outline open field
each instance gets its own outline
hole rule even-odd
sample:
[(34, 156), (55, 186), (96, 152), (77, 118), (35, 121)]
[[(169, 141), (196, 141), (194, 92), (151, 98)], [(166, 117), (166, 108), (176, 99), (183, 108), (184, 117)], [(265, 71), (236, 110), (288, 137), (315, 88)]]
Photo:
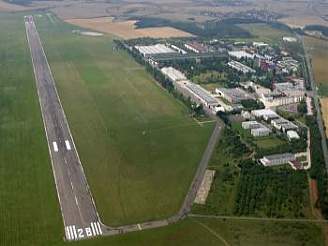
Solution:
[(254, 36), (254, 40), (262, 41), (270, 43), (275, 43), (281, 41), (283, 36), (289, 36), (293, 35), (289, 31), (276, 28), (274, 28), (266, 24), (243, 24), (237, 25), (248, 31)]
[(64, 20), (71, 24), (98, 31), (111, 34), (122, 38), (127, 39), (145, 37), (159, 38), (178, 37), (188, 37), (193, 36), (186, 32), (170, 27), (164, 27), (144, 28), (136, 29), (135, 25), (136, 21), (113, 21), (113, 18), (109, 17), (100, 17), (102, 18), (86, 19), (70, 19)]
[(92, 193), (95, 199), (97, 208), (104, 223), (113, 225), (144, 221), (161, 218), (174, 214), (180, 207), (202, 155), (214, 124), (208, 124), (201, 126), (187, 115), (187, 109), (169, 94), (156, 84), (154, 80), (148, 75), (143, 67), (135, 63), (126, 52), (113, 50), (112, 38), (106, 37), (93, 37), (79, 36), (72, 34), (72, 26), (59, 22), (54, 23), (41, 17), (37, 23), (62, 101)]
[(305, 44), (310, 52), (312, 65), (314, 76), (315, 81), (319, 89), (319, 95), (324, 96), (328, 96), (328, 68), (327, 70), (328, 64), (328, 41), (310, 37), (305, 37)]
[(315, 81), (318, 87), (318, 92), (322, 97), (320, 100), (321, 105), (321, 109), (326, 129), (326, 136), (328, 136), (328, 97), (327, 99), (328, 93), (328, 41), (310, 37), (305, 37), (305, 44), (310, 52), (313, 72)]

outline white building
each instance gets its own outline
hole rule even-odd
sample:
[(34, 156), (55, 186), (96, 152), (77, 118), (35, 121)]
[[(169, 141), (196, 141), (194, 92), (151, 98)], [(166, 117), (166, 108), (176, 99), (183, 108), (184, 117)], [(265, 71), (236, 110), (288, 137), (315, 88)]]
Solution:
[(271, 129), (268, 128), (264, 126), (260, 128), (251, 129), (251, 135), (254, 137), (258, 137), (267, 136), (272, 132)]
[(145, 57), (156, 54), (174, 53), (176, 53), (176, 51), (170, 48), (163, 44), (154, 44), (156, 45), (140, 46), (134, 46), (135, 48), (136, 49)]
[(254, 59), (254, 57), (255, 55), (242, 50), (238, 51), (229, 51), (228, 54), (230, 56), (238, 59), (245, 58)]
[(248, 73), (253, 73), (257, 72), (253, 69), (239, 62), (235, 61), (231, 60), (233, 61), (228, 62), (228, 66), (232, 68), (245, 74)]
[(243, 122), (242, 123), (242, 128), (245, 129), (252, 129), (261, 128), (262, 126), (263, 125), (256, 121), (245, 121)]
[(287, 130), (287, 136), (289, 140), (289, 141), (296, 140), (300, 139), (300, 137), (297, 132), (293, 130), (289, 130), (288, 132)]
[(163, 67), (161, 70), (162, 73), (166, 76), (172, 81), (175, 82), (183, 80), (185, 80), (187, 79), (185, 75), (183, 73), (176, 69), (172, 67)]
[(256, 47), (260, 48), (262, 47), (266, 47), (269, 45), (267, 43), (261, 42), (253, 42), (253, 46)]
[(296, 159), (295, 155), (291, 153), (286, 153), (282, 154), (277, 154), (273, 155), (265, 156), (261, 159), (259, 160), (263, 165), (264, 166), (275, 166), (279, 165), (286, 164), (292, 161), (295, 161)]
[(297, 42), (297, 38), (293, 37), (284, 36), (283, 39), (283, 41), (288, 42)]
[(258, 110), (252, 110), (251, 113), (253, 115), (257, 118), (262, 118), (267, 121), (270, 120), (278, 118), (280, 118), (280, 117), (277, 113), (270, 109), (260, 109)]

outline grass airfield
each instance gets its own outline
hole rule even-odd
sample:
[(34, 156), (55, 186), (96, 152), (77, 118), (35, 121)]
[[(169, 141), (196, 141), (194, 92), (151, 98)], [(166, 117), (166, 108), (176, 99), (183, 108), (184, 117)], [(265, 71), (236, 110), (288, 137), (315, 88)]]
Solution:
[(212, 123), (201, 126), (188, 116), (188, 109), (160, 87), (155, 82), (143, 67), (133, 61), (126, 52), (114, 50), (113, 41), (111, 36), (97, 37), (80, 36), (71, 32), (75, 27), (65, 24), (57, 19), (44, 16), (36, 18), (38, 27), (58, 89), (77, 147), (90, 186), (99, 212), (103, 222), (110, 225), (120, 225), (167, 217), (178, 211), (186, 194), (200, 159), (206, 146), (213, 127)]

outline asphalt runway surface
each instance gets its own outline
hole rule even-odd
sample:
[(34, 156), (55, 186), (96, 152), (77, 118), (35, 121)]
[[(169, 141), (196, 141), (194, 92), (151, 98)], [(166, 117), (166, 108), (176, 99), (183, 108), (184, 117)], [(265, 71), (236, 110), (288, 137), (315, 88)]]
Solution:
[(89, 189), (81, 163), (72, 138), (65, 114), (59, 99), (52, 74), (43, 49), (41, 41), (32, 17), (28, 15), (25, 20), (26, 33), (31, 54), (40, 106), (50, 154), (53, 173), (55, 180), (58, 197), (65, 228), (65, 236), (67, 240), (75, 240), (102, 235), (103, 226), (99, 219), (91, 193)]
[(189, 213), (201, 183), (210, 158), (214, 150), (224, 124), (220, 120), (216, 118), (216, 125), (198, 167), (191, 185), (183, 203), (177, 214), (165, 219), (120, 226), (114, 228), (102, 224), (98, 214), (74, 143), (65, 114), (60, 101), (52, 74), (38, 33), (32, 16), (26, 16), (25, 21), (26, 33), (31, 55), (39, 100), (51, 160), (52, 168), (65, 229), (65, 236), (66, 240), (79, 240), (104, 235), (113, 235), (165, 226), (185, 218)]

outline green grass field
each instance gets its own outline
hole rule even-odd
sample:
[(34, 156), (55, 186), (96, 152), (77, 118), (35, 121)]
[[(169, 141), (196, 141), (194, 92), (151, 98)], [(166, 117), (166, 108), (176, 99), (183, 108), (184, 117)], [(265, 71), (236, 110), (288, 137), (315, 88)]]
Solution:
[(292, 33), (288, 31), (276, 28), (274, 28), (266, 24), (258, 23), (256, 24), (239, 24), (240, 27), (250, 32), (254, 37), (252, 40), (257, 41), (261, 41), (271, 43), (276, 43), (280, 41), (281, 41), (283, 36), (292, 36)]
[(322, 40), (310, 37), (305, 37), (305, 44), (311, 56), (312, 66), (315, 81), (319, 89), (319, 94), (322, 96), (328, 96), (328, 72), (327, 68), (328, 64), (328, 41), (324, 40)]
[(208, 124), (201, 126), (188, 116), (187, 108), (156, 84), (149, 74), (126, 53), (122, 51), (113, 51), (112, 37), (97, 38), (77, 35), (72, 33), (73, 27), (58, 21), (50, 21), (47, 17), (37, 18), (38, 26), (58, 88), (86, 174), (90, 186), (103, 222), (114, 225), (145, 221), (169, 216), (177, 212), (182, 203), (212, 131), (213, 124)]
[(192, 220), (188, 219), (177, 224), (162, 228), (112, 237), (107, 237), (73, 243), (64, 243), (63, 238), (63, 226), (58, 204), (41, 117), (29, 53), (27, 46), (23, 21), (23, 14), (0, 14), (0, 113), (0, 205), (0, 245), (11, 246), (52, 246), (75, 245), (88, 246), (121, 245), (223, 245), (221, 237), (231, 245), (262, 245), (264, 241), (267, 246), (282, 245), (324, 245), (320, 227), (312, 224), (297, 223), (249, 222), (243, 222), (231, 220), (202, 219)]

